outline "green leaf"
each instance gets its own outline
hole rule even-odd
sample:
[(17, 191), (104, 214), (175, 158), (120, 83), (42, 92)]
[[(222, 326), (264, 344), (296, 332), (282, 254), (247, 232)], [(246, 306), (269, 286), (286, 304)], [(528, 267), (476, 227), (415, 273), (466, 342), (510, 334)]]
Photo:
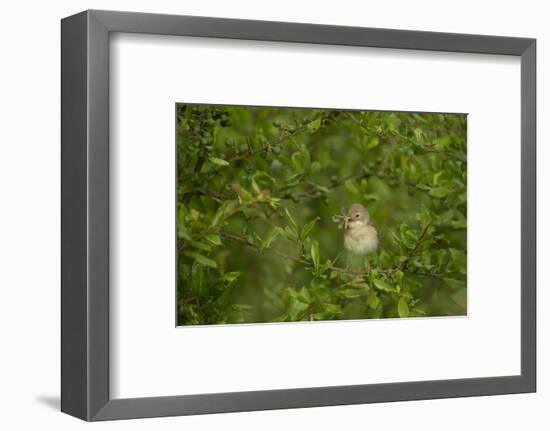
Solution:
[(185, 216), (187, 212), (187, 211), (186, 207), (182, 204), (179, 204), (178, 207), (178, 219), (177, 224), (183, 227), (184, 227), (185, 220)]
[(218, 133), (218, 126), (214, 126), (212, 133), (212, 144), (215, 145), (216, 145)]
[(263, 241), (262, 246), (263, 249), (269, 248), (273, 242), (278, 236), (281, 232), (280, 228), (276, 226), (273, 226), (268, 232), (266, 237)]
[(423, 211), (416, 214), (416, 218), (422, 225), (426, 225), (430, 223), (431, 222), (431, 218), (430, 213), (426, 211)]
[(316, 240), (312, 242), (311, 249), (311, 255), (315, 270), (318, 272), (320, 267), (320, 259), (319, 244)]
[(379, 145), (379, 141), (378, 137), (374, 136), (373, 136), (369, 141), (367, 145), (367, 149), (371, 149), (376, 147)]
[(239, 204), (239, 202), (235, 200), (228, 200), (223, 203), (218, 209), (211, 222), (211, 226), (216, 226), (221, 221), (229, 215), (236, 209)]
[(398, 284), (401, 285), (403, 284), (403, 280), (404, 274), (402, 271), (399, 270), (395, 272), (395, 277)]
[(466, 288), (464, 288), (458, 290), (450, 296), (453, 301), (462, 308), (466, 311), (467, 303)]
[(416, 187), (421, 190), (425, 191), (429, 191), (431, 188), (428, 186), (422, 183), (418, 183), (417, 185), (416, 183)]
[(321, 124), (321, 118), (318, 118), (308, 123), (307, 127), (310, 132), (314, 133), (320, 128)]
[(231, 309), (237, 311), (247, 311), (252, 309), (254, 308), (250, 305), (242, 304), (235, 304), (231, 306)]
[(305, 144), (301, 143), (297, 144), (300, 151), (300, 154), (303, 165), (304, 170), (309, 171), (311, 167), (311, 156), (308, 148)]
[(436, 173), (434, 173), (432, 183), (435, 186), (437, 186), (442, 175), (443, 175), (444, 171), (440, 171)]
[(324, 307), (324, 312), (329, 314), (332, 315), (336, 315), (341, 314), (342, 311), (340, 305), (336, 304), (325, 304)]
[(206, 285), (206, 268), (195, 261), (192, 266), (191, 273), (191, 278), (193, 289), (195, 295), (201, 296)]
[(220, 236), (216, 234), (209, 234), (205, 236), (205, 239), (215, 245), (222, 245), (222, 242)]
[(451, 143), (451, 138), (448, 136), (444, 136), (446, 137), (439, 138), (434, 140), (433, 143), (436, 148), (440, 150), (444, 150), (448, 148), (449, 147)]
[(454, 290), (456, 289), (460, 289), (465, 287), (465, 281), (458, 280), (451, 278), (444, 277), (443, 280), (445, 285), (450, 288)]
[(294, 230), (297, 232), (297, 225), (287, 208), (285, 208), (285, 215), (287, 220)]
[(435, 187), (430, 189), (429, 194), (434, 197), (442, 199), (449, 195), (452, 191), (450, 188), (443, 186), (438, 186), (440, 187)]
[(217, 263), (213, 260), (197, 252), (193, 251), (186, 251), (185, 254), (189, 257), (193, 258), (198, 264), (209, 267), (213, 268), (217, 268)]
[(381, 302), (380, 298), (375, 294), (372, 294), (368, 296), (367, 300), (367, 304), (370, 308), (375, 309), (378, 307)]
[(318, 190), (324, 193), (330, 193), (330, 190), (326, 187), (315, 183), (311, 181), (310, 180), (310, 185), (317, 189)]
[(303, 240), (308, 237), (309, 234), (316, 224), (320, 219), (321, 218), (317, 217), (305, 225), (303, 227), (300, 234), (300, 238)]
[(411, 227), (403, 223), (400, 226), (400, 238), (403, 243), (406, 247), (412, 248), (416, 244), (417, 238), (415, 231), (413, 231)]
[(219, 166), (229, 166), (229, 162), (223, 159), (211, 156), (210, 158), (209, 156), (209, 161)]
[(383, 280), (379, 279), (375, 279), (374, 282), (375, 287), (380, 290), (382, 291), (389, 292), (393, 292), (394, 290), (388, 283)]
[(232, 304), (227, 311), (227, 321), (231, 323), (242, 323), (246, 321), (246, 315), (253, 307), (249, 305), (243, 304)]
[(359, 194), (359, 191), (356, 186), (354, 182), (354, 180), (347, 180), (344, 184), (348, 191), (353, 194)]
[(248, 244), (252, 245), (253, 246), (257, 245), (256, 242), (257, 235), (255, 234), (250, 233), (246, 235), (245, 236), (246, 241), (247, 239)]
[(181, 238), (189, 241), (191, 238), (188, 233), (187, 229), (183, 225), (179, 225), (178, 228), (178, 238)]
[(286, 237), (290, 239), (296, 240), (298, 239), (298, 235), (296, 230), (295, 230), (290, 226), (285, 226), (285, 227), (282, 232), (284, 233)]
[(424, 310), (417, 308), (412, 308), (410, 311), (410, 316), (415, 317), (421, 317), (426, 315), (426, 313)]
[(399, 316), (399, 317), (404, 318), (409, 317), (409, 308), (406, 299), (403, 297), (401, 297), (398, 302), (397, 308)]
[(452, 260), (451, 265), (452, 263), (452, 267), (463, 274), (467, 273), (466, 272), (466, 266), (467, 258), (465, 253), (459, 250), (450, 248), (449, 250)]
[(270, 206), (274, 209), (277, 209), (280, 205), (280, 203), (281, 199), (279, 198), (270, 197), (269, 202)]
[(238, 279), (242, 273), (237, 271), (235, 272), (229, 272), (225, 274), (224, 274), (223, 278), (225, 281), (232, 282)]
[(339, 295), (345, 298), (352, 299), (361, 297), (364, 293), (365, 292), (359, 289), (341, 289), (337, 291)]
[(247, 202), (254, 200), (254, 198), (252, 194), (247, 190), (239, 184), (234, 184), (233, 187), (235, 191), (236, 191), (238, 195), (240, 200)]
[(465, 229), (467, 226), (467, 221), (466, 219), (462, 219), (460, 220), (455, 220), (451, 222), (451, 226), (456, 229)]
[(260, 194), (261, 192), (261, 190), (259, 186), (253, 177), (251, 180), (251, 183), (252, 187), (256, 194)]
[(309, 306), (309, 304), (303, 302), (296, 296), (291, 296), (290, 301), (289, 308), (287, 312), (289, 316), (291, 321), (295, 321), (299, 318), (301, 318), (303, 313), (306, 311)]
[(410, 115), (418, 121), (422, 123), (426, 123), (428, 121), (425, 118), (420, 115), (416, 113), (413, 113)]
[(312, 299), (310, 294), (307, 288), (306, 287), (302, 287), (297, 293), (297, 297), (303, 302), (308, 303), (308, 304), (312, 302)]
[(301, 172), (304, 170), (304, 164), (302, 160), (302, 155), (298, 152), (296, 152), (291, 155), (291, 161), (296, 171)]
[(211, 246), (207, 244), (197, 241), (191, 240), (189, 240), (186, 242), (195, 248), (205, 251), (211, 251)]
[(455, 211), (452, 209), (448, 210), (439, 214), (436, 221), (438, 226), (448, 226), (453, 220), (455, 216)]

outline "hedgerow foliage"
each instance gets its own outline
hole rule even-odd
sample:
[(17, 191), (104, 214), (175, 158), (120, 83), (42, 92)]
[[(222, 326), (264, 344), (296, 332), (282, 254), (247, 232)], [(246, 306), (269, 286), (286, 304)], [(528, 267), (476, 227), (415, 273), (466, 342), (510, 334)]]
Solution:
[[(429, 114), (298, 109), (179, 105), (177, 109), (178, 205), (177, 225), (178, 245), (178, 324), (201, 324), (461, 315), (466, 314), (466, 116), (455, 114)], [(354, 202), (364, 204), (379, 233), (380, 249), (359, 265), (348, 266), (343, 245), (343, 233), (333, 221), (333, 216), (345, 213)]]

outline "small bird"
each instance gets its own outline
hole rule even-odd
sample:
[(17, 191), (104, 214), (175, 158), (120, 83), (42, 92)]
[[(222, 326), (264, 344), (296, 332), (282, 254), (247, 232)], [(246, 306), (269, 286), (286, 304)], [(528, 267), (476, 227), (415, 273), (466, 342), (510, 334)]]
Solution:
[(344, 225), (345, 226), (344, 243), (346, 249), (355, 255), (362, 257), (375, 252), (378, 247), (378, 236), (376, 228), (372, 225), (368, 211), (360, 204), (354, 203), (350, 208), (347, 214)]

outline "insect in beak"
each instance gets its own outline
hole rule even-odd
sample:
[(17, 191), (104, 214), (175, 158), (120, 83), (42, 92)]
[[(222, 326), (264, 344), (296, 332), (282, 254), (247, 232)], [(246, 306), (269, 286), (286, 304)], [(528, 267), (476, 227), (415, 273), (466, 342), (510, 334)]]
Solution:
[(351, 221), (351, 217), (347, 216), (345, 216), (344, 221), (344, 229), (347, 229), (350, 221)]

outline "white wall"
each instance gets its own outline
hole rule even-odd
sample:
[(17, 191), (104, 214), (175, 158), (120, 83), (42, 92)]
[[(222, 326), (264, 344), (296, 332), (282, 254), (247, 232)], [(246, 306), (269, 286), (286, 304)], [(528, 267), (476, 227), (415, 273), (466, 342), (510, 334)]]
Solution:
[(543, 120), (549, 116), (550, 90), (542, 72), (550, 70), (550, 32), (545, 2), (528, 0), (514, 2), (467, 0), (452, 2), (417, 0), (358, 2), (343, 0), (328, 2), (298, 0), (256, 1), (232, 0), (171, 1), (165, 0), (107, 0), (41, 2), (21, 0), (4, 5), (0, 27), (0, 110), (0, 288), (3, 295), (0, 304), (1, 341), (0, 348), (0, 425), (15, 430), (41, 426), (50, 429), (77, 429), (85, 424), (58, 412), (59, 382), (59, 228), (60, 222), (59, 167), (59, 63), (59, 18), (90, 8), (335, 24), (408, 29), (534, 37), (538, 38), (539, 186), (538, 196), (539, 332), (539, 392), (535, 394), (353, 406), (127, 421), (95, 424), (102, 429), (218, 429), (267, 430), (302, 429), (331, 430), (335, 428), (356, 429), (464, 430), (484, 427), (503, 430), (530, 429), (547, 429), (550, 423), (547, 411), (550, 400), (550, 375), (546, 366), (549, 360), (547, 332), (550, 328), (550, 319), (543, 312), (550, 298), (544, 291), (549, 271), (542, 266), (548, 255), (549, 235), (541, 220), (548, 215), (549, 197), (542, 194), (550, 176), (541, 169), (550, 162), (548, 153), (541, 143), (547, 140), (550, 128)]

